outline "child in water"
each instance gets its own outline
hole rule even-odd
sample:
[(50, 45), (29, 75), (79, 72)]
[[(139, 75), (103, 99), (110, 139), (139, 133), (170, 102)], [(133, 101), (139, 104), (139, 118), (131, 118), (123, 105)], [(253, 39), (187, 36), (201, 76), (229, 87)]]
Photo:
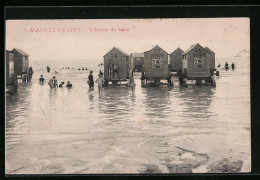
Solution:
[(45, 80), (43, 77), (43, 75), (41, 75), (39, 79), (39, 83), (42, 84), (44, 84)]
[(72, 87), (72, 83), (71, 85), (70, 81), (67, 81), (67, 83), (66, 87)]
[(134, 93), (136, 84), (133, 77), (132, 79), (131, 77), (130, 82), (130, 86), (132, 89), (133, 94)]
[(99, 94), (102, 94), (102, 90), (104, 81), (103, 76), (104, 75), (100, 74), (98, 76), (99, 78), (94, 82), (98, 83), (98, 86)]

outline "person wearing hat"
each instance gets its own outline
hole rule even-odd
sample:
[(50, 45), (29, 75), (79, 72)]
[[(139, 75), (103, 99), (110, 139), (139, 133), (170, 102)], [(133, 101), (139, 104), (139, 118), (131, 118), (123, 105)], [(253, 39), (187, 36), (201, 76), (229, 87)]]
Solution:
[(93, 75), (93, 71), (91, 70), (89, 75), (88, 78), (89, 90), (94, 90), (94, 79), (92, 73)]
[(67, 83), (66, 87), (72, 87), (72, 83), (71, 85), (70, 81), (67, 81)]

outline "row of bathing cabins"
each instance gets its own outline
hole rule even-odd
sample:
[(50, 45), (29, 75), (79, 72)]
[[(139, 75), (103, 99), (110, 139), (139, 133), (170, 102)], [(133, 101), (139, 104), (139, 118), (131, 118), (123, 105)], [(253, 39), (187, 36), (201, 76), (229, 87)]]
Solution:
[[(159, 46), (157, 45), (150, 50), (142, 53), (132, 53), (129, 55), (118, 48), (112, 48), (109, 52), (104, 55), (104, 74), (105, 84), (122, 84), (120, 83), (126, 81), (133, 75), (132, 72), (135, 71), (141, 71), (146, 84), (152, 83), (153, 84), (163, 84), (162, 82), (166, 80), (171, 76), (171, 72), (177, 72), (181, 85), (189, 80), (195, 80), (195, 82), (200, 84), (204, 83), (215, 86), (215, 82), (213, 78), (212, 79), (215, 69), (215, 54), (212, 50), (207, 47), (203, 47), (198, 43), (191, 46), (185, 51), (179, 48), (175, 50), (170, 54), (169, 54)], [(112, 80), (109, 74), (109, 68), (112, 61), (118, 67), (117, 74), (117, 78)]]
[(28, 80), (28, 76), (29, 78), (32, 72), (28, 72), (30, 71), (29, 64), (29, 55), (22, 50), (20, 49), (14, 48), (12, 51), (6, 50), (5, 57), (5, 73), (6, 85), (10, 85), (11, 81), (14, 76), (18, 77), (18, 79), (22, 79), (26, 74), (26, 80)]

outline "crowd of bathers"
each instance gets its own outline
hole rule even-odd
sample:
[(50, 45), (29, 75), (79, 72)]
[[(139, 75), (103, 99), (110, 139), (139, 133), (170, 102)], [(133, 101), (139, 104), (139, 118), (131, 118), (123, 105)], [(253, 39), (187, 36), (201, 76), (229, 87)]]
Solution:
[[(54, 76), (48, 81), (48, 85), (52, 88), (63, 87), (63, 85), (66, 83), (62, 82), (58, 85), (58, 82), (55, 76)], [(44, 84), (46, 82), (43, 76), (44, 75), (40, 75), (39, 82), (40, 84)], [(71, 85), (70, 81), (67, 81), (66, 87), (72, 87), (72, 83)]]

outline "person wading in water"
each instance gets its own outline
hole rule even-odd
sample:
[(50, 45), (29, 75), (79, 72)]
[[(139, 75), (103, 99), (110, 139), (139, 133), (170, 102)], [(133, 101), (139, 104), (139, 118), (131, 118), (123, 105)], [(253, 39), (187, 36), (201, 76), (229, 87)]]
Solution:
[(88, 77), (89, 90), (94, 90), (94, 79), (92, 73), (93, 75), (93, 71), (90, 71), (90, 73)]

